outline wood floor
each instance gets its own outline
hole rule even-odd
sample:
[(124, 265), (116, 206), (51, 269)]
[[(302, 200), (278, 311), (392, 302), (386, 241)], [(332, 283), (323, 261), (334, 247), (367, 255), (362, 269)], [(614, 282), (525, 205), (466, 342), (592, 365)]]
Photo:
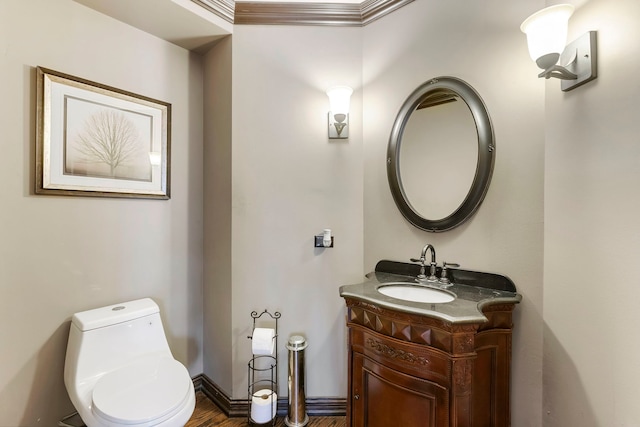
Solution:
[[(196, 392), (196, 407), (192, 417), (185, 427), (208, 427), (212, 426), (231, 427), (249, 426), (246, 417), (238, 418), (227, 418), (219, 408), (201, 392)], [(343, 417), (310, 417), (307, 427), (346, 427), (346, 421), (344, 415)], [(283, 417), (277, 417), (276, 427), (286, 427)]]

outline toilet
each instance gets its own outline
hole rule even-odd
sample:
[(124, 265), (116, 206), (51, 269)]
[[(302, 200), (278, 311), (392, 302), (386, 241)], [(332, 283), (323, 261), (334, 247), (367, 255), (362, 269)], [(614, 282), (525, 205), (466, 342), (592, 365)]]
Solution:
[(168, 345), (161, 320), (158, 306), (152, 299), (147, 298), (76, 313), (72, 317), (64, 370), (64, 382), (71, 400), (83, 422), (89, 427), (183, 427), (191, 417), (195, 407), (195, 395), (193, 383), (185, 366), (174, 359)]

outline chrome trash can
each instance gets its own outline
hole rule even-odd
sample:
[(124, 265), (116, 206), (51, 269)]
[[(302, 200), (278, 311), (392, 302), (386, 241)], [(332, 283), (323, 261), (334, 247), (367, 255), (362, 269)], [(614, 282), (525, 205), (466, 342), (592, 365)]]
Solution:
[(290, 427), (301, 427), (307, 425), (309, 420), (306, 413), (305, 380), (305, 371), (304, 355), (307, 344), (305, 338), (299, 335), (294, 335), (289, 338), (287, 346), (288, 352), (288, 413), (285, 419), (285, 424)]

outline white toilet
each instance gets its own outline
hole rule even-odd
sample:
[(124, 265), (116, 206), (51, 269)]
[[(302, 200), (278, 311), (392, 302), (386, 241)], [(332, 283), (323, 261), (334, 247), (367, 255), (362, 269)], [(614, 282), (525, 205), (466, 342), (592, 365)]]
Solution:
[(153, 426), (172, 427), (183, 427), (191, 417), (195, 406), (195, 395), (193, 383), (186, 368), (173, 358), (166, 339), (157, 304), (148, 298), (73, 314), (65, 362), (64, 381), (71, 400), (83, 421), (89, 427), (149, 427)]

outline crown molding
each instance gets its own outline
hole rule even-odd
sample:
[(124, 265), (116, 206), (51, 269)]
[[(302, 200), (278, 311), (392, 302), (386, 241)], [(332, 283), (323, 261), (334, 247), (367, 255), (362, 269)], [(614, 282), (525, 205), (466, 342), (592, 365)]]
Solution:
[(305, 2), (254, 2), (226, 0), (191, 0), (201, 6), (232, 24), (243, 25), (310, 25), (333, 26), (365, 26), (415, 0), (366, 0), (359, 4), (355, 3), (327, 3)]
[(200, 6), (213, 13), (219, 17), (232, 24), (234, 23), (235, 0), (192, 0), (192, 2)]
[(363, 26), (367, 25), (372, 22), (414, 1), (415, 0), (367, 0), (360, 4), (361, 8), (362, 22)]
[(351, 3), (321, 3), (299, 2), (236, 2), (235, 19), (235, 24), (242, 25), (315, 25), (338, 26), (361, 26), (362, 22), (359, 4)]

